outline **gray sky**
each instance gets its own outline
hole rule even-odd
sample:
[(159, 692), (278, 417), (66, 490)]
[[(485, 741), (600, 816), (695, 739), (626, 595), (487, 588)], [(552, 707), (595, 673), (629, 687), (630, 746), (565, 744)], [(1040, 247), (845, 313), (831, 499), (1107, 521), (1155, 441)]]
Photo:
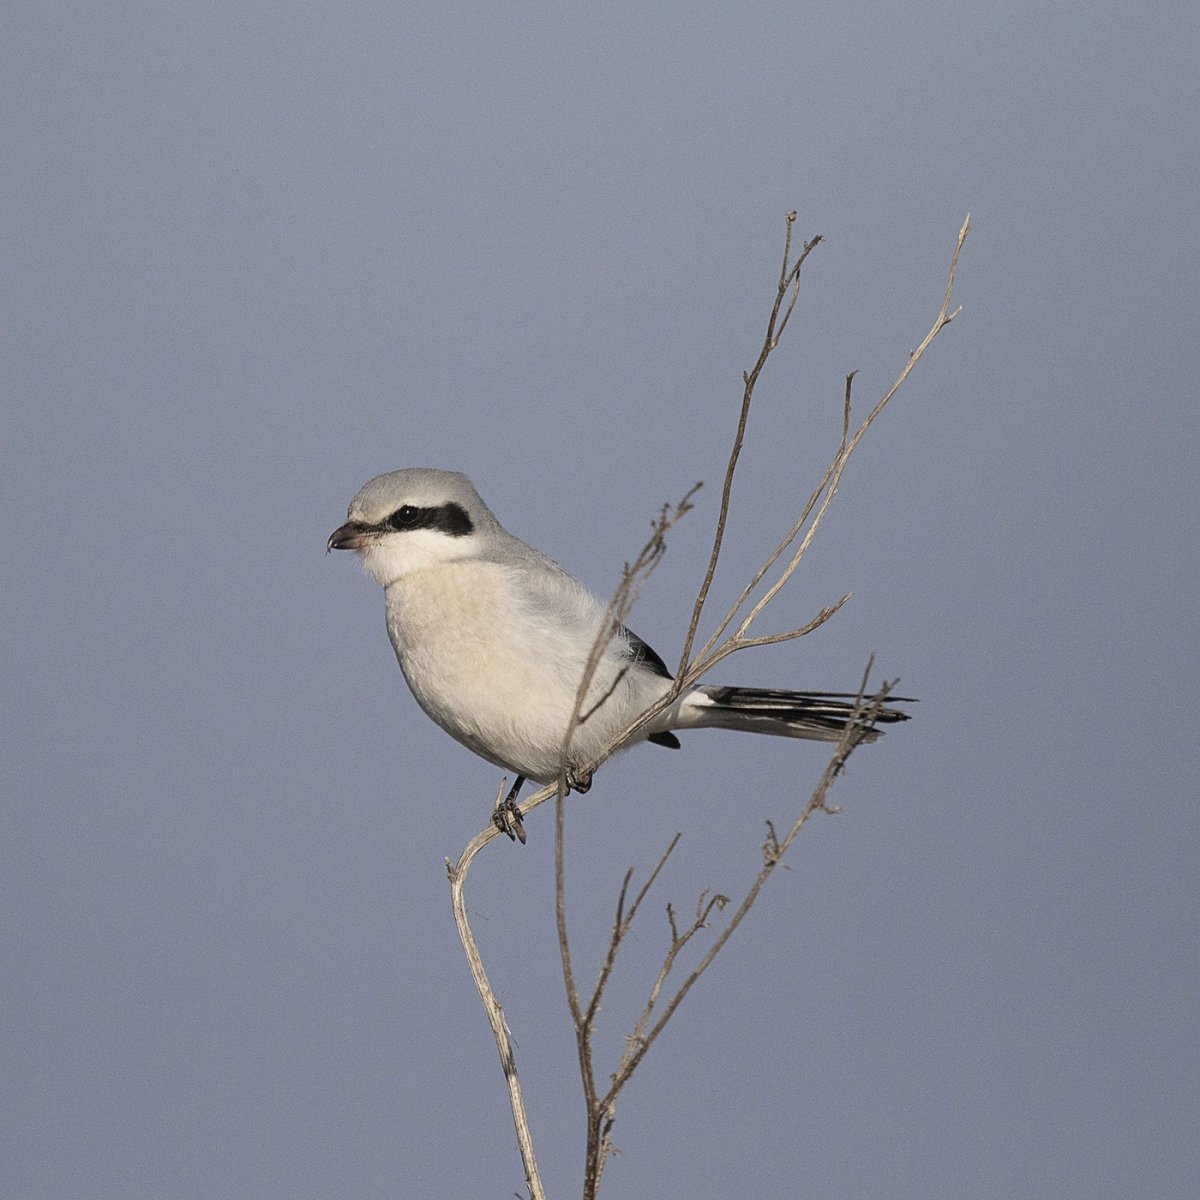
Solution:
[[(662, 502), (709, 482), (630, 624), (670, 661), (699, 578), (741, 387), (762, 335), (789, 208), (803, 236), (822, 233), (790, 335), (760, 387), (716, 599), (730, 599), (817, 478), (836, 437), (842, 376), (856, 367), (864, 407), (885, 387), (936, 314), (954, 235), (967, 209), (975, 219), (957, 290), (965, 309), (863, 445), (814, 552), (776, 612), (795, 625), (848, 589), (854, 602), (813, 638), (725, 663), (722, 681), (841, 690), (855, 686), (868, 655), (921, 701), (916, 720), (858, 755), (835, 797), (845, 812), (812, 822), (737, 940), (693, 994), (621, 1103), (605, 1196), (1192, 1197), (1198, 1170), (1196, 667), (1197, 258), (1197, 10), (1194, 4), (655, 5), (216, 4), (14, 4), (4, 21), (3, 452), (4, 900), (2, 1194), (27, 1200), (506, 1196), (523, 1183), (494, 1049), (453, 932), (442, 863), (482, 824), (498, 777), (419, 714), (387, 647), (379, 589), (323, 543), (368, 475), (409, 464), (465, 469), (506, 525), (606, 593)], [(664, 945), (663, 903), (745, 886), (768, 818), (785, 822), (822, 768), (820, 747), (714, 733), (689, 735), (677, 756), (645, 748), (609, 765), (571, 809), (569, 877), (580, 975), (591, 978), (623, 870), (647, 871), (675, 829), (685, 834), (603, 1014), (601, 1052), (615, 1053)], [(579, 1189), (583, 1113), (553, 936), (550, 822), (541, 812), (525, 849), (495, 843), (472, 873), (471, 910), (516, 1040), (545, 1180), (555, 1196)]]

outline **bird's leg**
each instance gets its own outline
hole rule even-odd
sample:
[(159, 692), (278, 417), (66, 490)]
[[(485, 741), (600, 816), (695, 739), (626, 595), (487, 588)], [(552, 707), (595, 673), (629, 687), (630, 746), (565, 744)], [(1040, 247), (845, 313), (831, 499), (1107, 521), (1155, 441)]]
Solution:
[(525, 781), (525, 776), (517, 775), (515, 781), (505, 797), (501, 801), (498, 794), (497, 803), (493, 812), (493, 823), (512, 840), (519, 840), (523, 846), (526, 842), (526, 836), (523, 826), (521, 813), (516, 803), (516, 798)]
[(582, 771), (577, 773), (569, 767), (566, 772), (566, 780), (568, 791), (572, 790), (584, 795), (590, 789), (592, 781), (592, 773), (588, 771)]

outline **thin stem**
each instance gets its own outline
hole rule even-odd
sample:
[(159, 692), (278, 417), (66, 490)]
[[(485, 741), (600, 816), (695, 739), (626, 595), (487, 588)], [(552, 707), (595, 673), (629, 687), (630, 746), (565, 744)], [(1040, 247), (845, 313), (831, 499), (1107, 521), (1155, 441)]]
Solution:
[(452, 908), (456, 925), (474, 981), (495, 1039), (507, 1088), (518, 1143), (525, 1171), (530, 1200), (545, 1200), (545, 1192), (540, 1178), (511, 1039), (502, 1010), (488, 979), (467, 915), (465, 896), (466, 876), (472, 861), (482, 848), (501, 833), (495, 825), (489, 825), (470, 842), (456, 863), (445, 862), (451, 886)]
[[(720, 557), (731, 500), (733, 480), (744, 441), (750, 408), (758, 378), (793, 312), (798, 297), (801, 268), (810, 253), (823, 240), (820, 234), (805, 244), (795, 264), (790, 263), (793, 229), (797, 213), (791, 212), (786, 215), (785, 246), (776, 295), (759, 355), (752, 369), (743, 375), (744, 391), (733, 443), (726, 467), (722, 488), (721, 501), (708, 565), (697, 595), (684, 643), (677, 675), (683, 675), (689, 660), (701, 617)], [(778, 315), (790, 290), (791, 297), (781, 322)]]
[[(611, 1106), (687, 994), (721, 951), (754, 904), (763, 887), (783, 858), (810, 817), (817, 811), (828, 811), (826, 801), (829, 790), (851, 753), (868, 735), (872, 711), (876, 713), (894, 684), (887, 684), (873, 697), (865, 701), (860, 697), (855, 716), (850, 719), (809, 801), (782, 840), (777, 837), (773, 826), (769, 826), (769, 836), (763, 847), (763, 865), (739, 906), (699, 962), (669, 1001), (653, 1025), (642, 1035), (640, 1021), (636, 1043), (632, 1042), (614, 1076), (609, 1091), (599, 1103)], [(682, 937), (674, 936), (672, 946), (655, 982), (643, 1016), (648, 1016), (676, 955), (697, 927)]]

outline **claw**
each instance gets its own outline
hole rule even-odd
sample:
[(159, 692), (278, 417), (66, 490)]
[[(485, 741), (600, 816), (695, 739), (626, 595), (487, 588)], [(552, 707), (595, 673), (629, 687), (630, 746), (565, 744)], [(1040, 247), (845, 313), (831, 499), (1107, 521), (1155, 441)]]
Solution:
[(493, 811), (493, 822), (499, 830), (508, 836), (510, 840), (519, 841), (523, 846), (526, 842), (526, 836), (519, 808), (515, 805), (502, 804)]
[[(507, 835), (511, 840), (519, 841), (523, 846), (526, 842), (526, 835), (523, 825), (521, 812), (516, 802), (516, 798), (525, 780), (523, 776), (518, 775), (513, 785), (503, 799), (498, 799), (492, 815), (493, 822), (499, 830)], [(505, 781), (501, 781), (501, 789)]]
[(592, 773), (588, 771), (581, 771), (577, 773), (569, 768), (566, 773), (566, 780), (568, 791), (575, 791), (581, 794), (585, 793), (590, 789), (592, 782)]

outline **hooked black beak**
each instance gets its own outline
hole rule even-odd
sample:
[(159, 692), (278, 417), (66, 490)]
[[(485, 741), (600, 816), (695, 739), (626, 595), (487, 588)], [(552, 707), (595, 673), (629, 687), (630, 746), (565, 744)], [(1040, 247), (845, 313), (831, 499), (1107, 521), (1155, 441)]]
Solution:
[(358, 550), (362, 548), (368, 535), (374, 528), (359, 521), (348, 521), (331, 534), (327, 543), (327, 553), (334, 549), (343, 549)]

